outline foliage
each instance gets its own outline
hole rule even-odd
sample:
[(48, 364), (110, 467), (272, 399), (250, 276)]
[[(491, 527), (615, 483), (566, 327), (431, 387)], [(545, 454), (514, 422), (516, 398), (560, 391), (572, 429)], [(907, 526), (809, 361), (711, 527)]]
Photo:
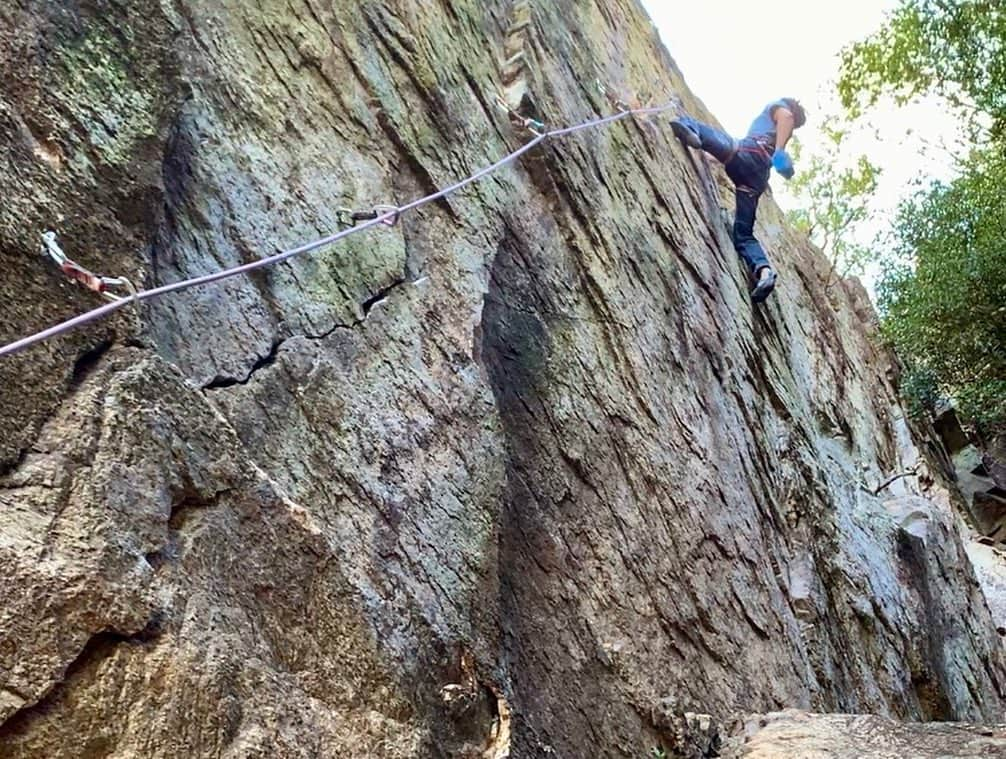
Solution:
[(832, 264), (828, 279), (830, 284), (833, 275), (845, 276), (862, 273), (862, 267), (873, 257), (870, 249), (853, 241), (851, 233), (855, 225), (869, 219), (869, 202), (876, 188), (880, 170), (863, 155), (850, 162), (845, 156), (849, 132), (846, 128), (825, 124), (820, 130), (826, 139), (824, 151), (804, 158), (801, 144), (794, 143), (793, 154), (801, 169), (789, 185), (803, 207), (788, 213), (789, 222), (802, 231), (829, 256)]
[(938, 402), (942, 399), (939, 389), (938, 378), (935, 373), (927, 367), (909, 363), (901, 376), (900, 389), (910, 417), (917, 420), (923, 420), (930, 419), (935, 413)]
[[(938, 94), (964, 116), (987, 115), (991, 124), (990, 134), (997, 139), (1006, 135), (1006, 4), (999, 0), (904, 0), (878, 32), (845, 50), (842, 59), (842, 74), (839, 81), (839, 94), (845, 107), (855, 114), (876, 103), (881, 96), (890, 95), (903, 104), (922, 94)], [(969, 118), (974, 137), (983, 129), (983, 119)]]
[(1006, 425), (1006, 201), (1002, 190), (1006, 173), (1006, 4), (1000, 0), (904, 0), (878, 32), (844, 51), (838, 94), (854, 117), (886, 95), (903, 104), (922, 94), (940, 95), (959, 118), (977, 149), (958, 157), (959, 175), (950, 182), (934, 183), (901, 206), (894, 227), (894, 248), (878, 289), (885, 331), (909, 367), (902, 385), (915, 411), (929, 407), (938, 393), (953, 398), (964, 416), (984, 427)]
[(1001, 186), (1006, 175), (1006, 157), (994, 150), (972, 155), (967, 170), (951, 183), (936, 183), (901, 206), (895, 224), (896, 254), (888, 261), (878, 289), (885, 331), (914, 371), (914, 391), (926, 398), (924, 378), (955, 400), (963, 414), (986, 426), (1006, 422), (1006, 197)]

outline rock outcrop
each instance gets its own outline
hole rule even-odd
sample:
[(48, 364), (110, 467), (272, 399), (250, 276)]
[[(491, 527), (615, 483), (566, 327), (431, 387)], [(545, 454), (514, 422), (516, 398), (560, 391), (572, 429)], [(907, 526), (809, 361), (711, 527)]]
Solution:
[[(680, 714), (801, 709), (872, 713), (894, 720), (1001, 720), (1006, 661), (945, 491), (929, 470), (895, 394), (893, 358), (873, 340), (873, 312), (857, 283), (825, 287), (829, 267), (765, 199), (758, 230), (782, 273), (768, 306), (754, 309), (720, 209), (733, 209), (726, 177), (673, 140), (664, 120), (635, 120), (538, 146), (518, 165), (385, 228), (251, 276), (153, 301), (0, 362), (0, 575), (0, 756), (638, 757), (656, 748), (678, 751)], [(93, 269), (154, 286), (264, 256), (339, 228), (338, 208), (408, 201), (489, 165), (525, 140), (493, 105), (497, 91), (531, 117), (562, 126), (611, 111), (595, 80), (628, 102), (680, 97), (688, 111), (706, 118), (635, 0), (556, 2), (237, 0), (28, 1), (0, 6), (0, 252), (4, 342), (95, 305), (93, 294), (66, 283), (37, 252), (42, 231), (55, 228), (67, 254)]]
[(906, 756), (915, 759), (975, 759), (1006, 756), (1006, 725), (978, 727), (953, 723), (935, 723), (923, 725), (908, 725), (873, 716), (833, 715), (813, 715), (797, 712), (783, 712), (756, 719), (748, 727), (749, 735), (728, 741), (721, 755), (725, 759), (901, 759)]

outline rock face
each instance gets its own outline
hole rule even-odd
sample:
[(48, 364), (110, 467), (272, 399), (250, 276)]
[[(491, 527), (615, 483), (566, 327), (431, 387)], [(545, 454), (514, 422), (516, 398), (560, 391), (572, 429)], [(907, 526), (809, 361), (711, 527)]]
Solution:
[[(154, 301), (0, 362), (0, 574), (0, 756), (456, 757), (641, 756), (655, 748), (677, 751), (679, 715), (802, 708), (921, 720), (1001, 720), (1006, 662), (946, 494), (930, 477), (892, 386), (893, 359), (872, 341), (873, 313), (855, 282), (824, 289), (828, 266), (764, 201), (758, 230), (782, 273), (776, 296), (755, 310), (720, 211), (733, 206), (724, 174), (674, 141), (663, 120), (635, 120), (538, 146), (518, 165), (386, 227), (258, 274)], [(257, 258), (338, 229), (337, 209), (411, 200), (490, 164), (526, 140), (492, 104), (496, 92), (549, 125), (567, 125), (612, 111), (595, 80), (623, 99), (680, 96), (688, 110), (706, 119), (635, 1), (530, 3), (489, 0), (323, 2), (319, 0), (30, 1), (0, 6), (0, 248), (5, 342), (95, 305), (93, 294), (67, 284), (37, 252), (42, 231), (55, 228), (68, 255), (90, 268), (154, 286)]]
[(756, 720), (750, 727), (752, 734), (742, 739), (729, 740), (721, 755), (725, 759), (901, 759), (906, 756), (915, 759), (975, 759), (1006, 756), (1006, 725), (979, 727), (948, 723), (936, 723), (924, 725), (907, 725), (872, 716), (830, 715), (811, 715), (799, 712), (783, 712)]

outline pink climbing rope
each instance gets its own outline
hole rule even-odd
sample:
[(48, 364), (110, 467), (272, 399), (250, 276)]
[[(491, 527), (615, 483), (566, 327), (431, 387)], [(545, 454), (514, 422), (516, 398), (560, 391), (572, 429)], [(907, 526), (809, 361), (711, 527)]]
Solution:
[(524, 145), (491, 165), (448, 187), (399, 207), (381, 206), (388, 211), (355, 226), (265, 258), (210, 274), (192, 278), (150, 289), (136, 291), (129, 296), (108, 303), (0, 348), (0, 357), (11, 355), (50, 338), (54, 337), (101, 318), (129, 305), (193, 287), (209, 284), (274, 265), (293, 257), (331, 245), (353, 234), (381, 225), (393, 223), (400, 215), (449, 196), (514, 162), (539, 144), (551, 138), (561, 137), (581, 131), (611, 124), (627, 117), (655, 115), (680, 107), (676, 101), (663, 106), (626, 110), (610, 116), (594, 119), (573, 126), (541, 133)]

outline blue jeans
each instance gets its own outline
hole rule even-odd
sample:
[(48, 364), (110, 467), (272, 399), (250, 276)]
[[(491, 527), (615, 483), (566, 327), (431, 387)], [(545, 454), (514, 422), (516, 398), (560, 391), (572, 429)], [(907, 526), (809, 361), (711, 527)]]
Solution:
[(727, 174), (735, 186), (736, 209), (733, 236), (735, 248), (753, 274), (763, 267), (771, 265), (764, 250), (754, 235), (754, 226), (759, 198), (768, 185), (771, 167), (771, 155), (754, 140), (747, 137), (738, 141), (721, 131), (685, 115), (678, 120), (699, 134), (702, 149), (724, 164)]

